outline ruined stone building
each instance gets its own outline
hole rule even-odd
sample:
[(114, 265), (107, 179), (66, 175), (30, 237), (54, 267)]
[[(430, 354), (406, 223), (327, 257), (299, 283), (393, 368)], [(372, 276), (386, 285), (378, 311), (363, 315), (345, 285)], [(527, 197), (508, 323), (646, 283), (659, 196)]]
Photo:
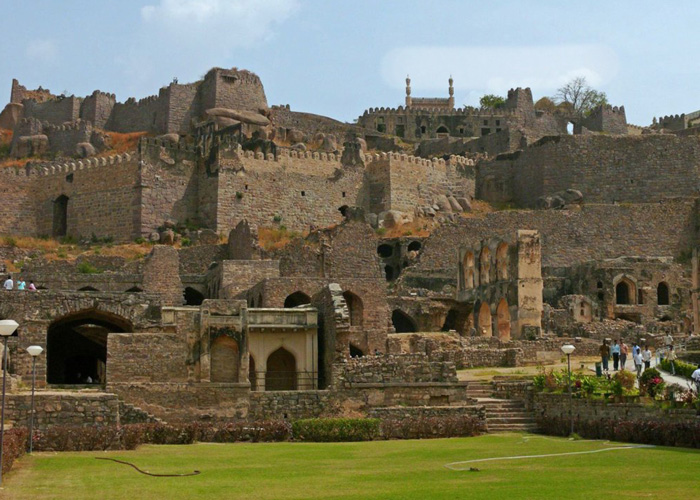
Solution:
[[(88, 97), (56, 96), (43, 89), (29, 90), (14, 81), (10, 101), (0, 116), (0, 128), (12, 129), (11, 164), (0, 169), (4, 196), (14, 202), (0, 205), (0, 235), (117, 242), (151, 241), (154, 249), (143, 260), (83, 254), (76, 261), (43, 259), (8, 245), (0, 248), (4, 260), (22, 262), (22, 276), (41, 285), (38, 293), (0, 293), (0, 317), (19, 321), (19, 335), (10, 341), (11, 372), (17, 380), (30, 378), (31, 361), (23, 349), (33, 343), (47, 348), (37, 367), (41, 387), (82, 388), (87, 374), (106, 392), (94, 396), (101, 421), (267, 418), (387, 411), (472, 411), (456, 370), (474, 366), (518, 365), (559, 355), (560, 336), (579, 337), (578, 352), (593, 353), (600, 338), (698, 332), (698, 178), (699, 136), (665, 125), (630, 135), (623, 107), (600, 106), (576, 124), (572, 135), (561, 116), (535, 109), (530, 89), (512, 89), (499, 109), (456, 108), (450, 79), (448, 98), (413, 98), (408, 79), (405, 107), (371, 108), (352, 124), (268, 104), (261, 80), (248, 70), (214, 68), (193, 84), (172, 83), (150, 98), (117, 102), (114, 95), (97, 91)], [(124, 133), (139, 135), (130, 151), (114, 152), (112, 140)], [(264, 247), (265, 230), (289, 236), (284, 245)], [(59, 416), (43, 415), (41, 422), (75, 423), (75, 412)], [(16, 422), (26, 417), (18, 402), (12, 411)], [(65, 392), (66, 405), (82, 398)]]

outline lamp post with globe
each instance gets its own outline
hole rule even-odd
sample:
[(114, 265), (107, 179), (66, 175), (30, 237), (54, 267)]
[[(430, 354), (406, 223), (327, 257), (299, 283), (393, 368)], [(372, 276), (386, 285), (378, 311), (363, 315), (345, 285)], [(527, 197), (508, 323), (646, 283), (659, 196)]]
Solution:
[(3, 346), (2, 361), (3, 367), (2, 398), (0, 414), (0, 487), (2, 484), (2, 465), (4, 438), (4, 424), (5, 402), (6, 390), (7, 368), (8, 355), (7, 346), (8, 338), (15, 332), (19, 325), (16, 321), (9, 319), (4, 320), (0, 320), (0, 335), (3, 340)]
[(29, 448), (28, 452), (31, 454), (33, 450), (33, 431), (34, 423), (35, 405), (34, 398), (35, 394), (36, 372), (36, 359), (43, 351), (42, 347), (35, 345), (31, 345), (26, 350), (32, 357), (32, 381), (31, 404), (30, 424), (29, 435)]
[(562, 352), (567, 355), (567, 371), (568, 375), (567, 382), (569, 398), (569, 405), (570, 427), (570, 436), (574, 433), (573, 406), (573, 400), (571, 382), (571, 365), (570, 358), (572, 353), (573, 353), (576, 347), (571, 344), (566, 344), (561, 347)]

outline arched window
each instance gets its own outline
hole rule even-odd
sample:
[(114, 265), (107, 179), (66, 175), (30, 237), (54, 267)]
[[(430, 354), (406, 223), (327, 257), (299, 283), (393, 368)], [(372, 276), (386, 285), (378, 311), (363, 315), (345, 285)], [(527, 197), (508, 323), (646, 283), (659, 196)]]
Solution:
[(288, 391), (297, 389), (297, 383), (296, 360), (293, 354), (281, 347), (268, 356), (266, 367), (265, 386), (265, 391)]
[(420, 241), (415, 241), (415, 240), (410, 243), (409, 244), (407, 248), (408, 251), (413, 251), (417, 252), (421, 250), (422, 246), (422, 245)]
[(443, 125), (441, 125), (441, 126), (437, 128), (436, 133), (439, 134), (449, 134), (449, 130)]
[(497, 249), (496, 256), (497, 278), (499, 280), (508, 280), (508, 246), (506, 243), (501, 243)]
[(363, 322), (363, 305), (362, 301), (360, 297), (349, 291), (344, 291), (343, 296), (347, 305), (350, 317), (350, 322), (351, 326), (362, 326)]
[(505, 341), (510, 340), (511, 325), (509, 308), (506, 300), (504, 298), (500, 300), (497, 309), (497, 316), (496, 321), (498, 332), (498, 336), (500, 340)]
[(463, 261), (464, 279), (464, 283), (465, 289), (470, 289), (474, 287), (474, 254), (471, 252), (467, 252), (464, 256)]
[(491, 314), (489, 306), (487, 303), (482, 303), (478, 310), (477, 322), (477, 329), (478, 335), (486, 337), (492, 336), (492, 325)]
[(294, 308), (302, 305), (306, 305), (310, 304), (310, 297), (301, 291), (297, 291), (287, 296), (284, 302), (284, 308)]
[(415, 322), (411, 317), (402, 311), (397, 309), (392, 312), (392, 323), (397, 334), (398, 333), (409, 333), (416, 332), (417, 330)]
[(391, 245), (387, 244), (382, 244), (378, 246), (377, 251), (379, 257), (383, 258), (387, 258), (392, 256), (393, 254), (393, 248)]
[(238, 343), (233, 339), (222, 334), (212, 342), (210, 352), (210, 358), (211, 382), (230, 383), (238, 382), (239, 358), (239, 352)]
[(185, 287), (184, 294), (185, 304), (191, 306), (196, 306), (201, 305), (204, 299), (204, 295), (197, 290), (191, 287)]
[(669, 300), (669, 288), (667, 284), (663, 282), (660, 282), (657, 287), (657, 305), (669, 305), (670, 301)]
[(53, 211), (53, 219), (52, 236), (57, 237), (66, 236), (67, 232), (67, 214), (69, 198), (64, 195), (62, 195), (54, 200)]
[(491, 264), (490, 259), (490, 251), (487, 247), (483, 247), (480, 256), (480, 271), (479, 278), (480, 285), (488, 284), (490, 281), (490, 268)]
[(635, 298), (637, 298), (637, 293), (635, 284), (628, 277), (622, 277), (615, 286), (615, 303), (619, 305), (629, 305), (635, 303)]

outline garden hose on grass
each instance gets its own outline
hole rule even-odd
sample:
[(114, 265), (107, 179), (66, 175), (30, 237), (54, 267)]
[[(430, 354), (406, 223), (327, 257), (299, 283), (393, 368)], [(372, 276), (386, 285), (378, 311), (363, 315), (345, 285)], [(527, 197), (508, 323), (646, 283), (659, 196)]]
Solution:
[(200, 470), (195, 470), (191, 473), (177, 474), (156, 474), (152, 473), (142, 470), (135, 465), (131, 463), (124, 461), (112, 458), (102, 457), (95, 457), (96, 459), (101, 460), (107, 460), (122, 464), (127, 465), (133, 468), (140, 473), (146, 475), (153, 477), (180, 477), (195, 476), (200, 474)]

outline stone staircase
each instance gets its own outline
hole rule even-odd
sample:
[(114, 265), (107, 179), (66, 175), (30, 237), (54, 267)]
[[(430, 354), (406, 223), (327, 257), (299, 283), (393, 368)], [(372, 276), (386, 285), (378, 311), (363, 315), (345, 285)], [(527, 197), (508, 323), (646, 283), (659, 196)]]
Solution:
[(491, 383), (487, 381), (476, 381), (474, 382), (469, 382), (466, 389), (468, 397), (476, 400), (479, 405), (483, 405), (485, 409), (486, 424), (488, 432), (532, 432), (536, 430), (536, 424), (534, 416), (532, 412), (526, 409), (524, 403), (519, 400), (501, 399), (493, 397), (493, 392)]

